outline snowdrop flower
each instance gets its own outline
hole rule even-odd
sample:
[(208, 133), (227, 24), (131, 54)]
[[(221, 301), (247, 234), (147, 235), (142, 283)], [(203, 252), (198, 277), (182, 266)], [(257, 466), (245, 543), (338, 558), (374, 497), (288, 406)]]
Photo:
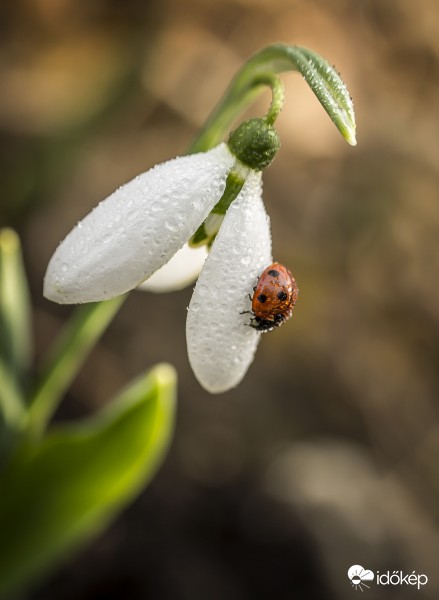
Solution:
[[(44, 296), (58, 303), (80, 303), (110, 299), (142, 284), (148, 289), (164, 291), (181, 287), (196, 276), (204, 265), (189, 307), (187, 323), (187, 340), (190, 363), (201, 385), (213, 393), (226, 391), (240, 382), (253, 358), (260, 334), (248, 326), (249, 318), (241, 312), (249, 309), (249, 295), (261, 271), (271, 263), (271, 239), (268, 219), (262, 201), (261, 170), (271, 162), (279, 146), (277, 134), (272, 126), (262, 119), (252, 119), (239, 126), (231, 135), (227, 144), (222, 143), (209, 151), (177, 158), (156, 166), (121, 187), (103, 201), (72, 230), (58, 247), (49, 263), (44, 282)], [(193, 246), (203, 246), (202, 250), (189, 248), (188, 241)], [(207, 258), (206, 246), (211, 248)]]

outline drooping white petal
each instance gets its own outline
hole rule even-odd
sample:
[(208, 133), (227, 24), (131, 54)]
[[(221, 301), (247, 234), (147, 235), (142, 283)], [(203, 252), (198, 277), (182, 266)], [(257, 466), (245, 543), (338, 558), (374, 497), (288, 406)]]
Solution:
[(200, 384), (211, 393), (221, 393), (235, 386), (241, 381), (253, 359), (260, 335), (256, 330), (249, 326), (250, 314), (240, 314), (250, 309), (249, 297), (260, 273), (272, 262), (269, 220), (262, 201), (262, 186), (260, 173), (251, 172), (239, 196), (229, 208), (197, 283), (189, 306), (186, 329), (189, 361)]
[(58, 247), (49, 264), (44, 281), (44, 296), (58, 303), (78, 303), (109, 299), (132, 289), (149, 277), (169, 260), (193, 234), (220, 198), (224, 190), (227, 176), (235, 160), (225, 144), (221, 144), (208, 152), (181, 157), (156, 166), (121, 187), (102, 202), (75, 227)]
[(160, 293), (174, 291), (182, 289), (195, 281), (201, 271), (208, 254), (206, 246), (192, 248), (186, 243), (170, 260), (170, 261), (153, 274), (150, 278), (145, 281), (138, 286), (138, 290)]

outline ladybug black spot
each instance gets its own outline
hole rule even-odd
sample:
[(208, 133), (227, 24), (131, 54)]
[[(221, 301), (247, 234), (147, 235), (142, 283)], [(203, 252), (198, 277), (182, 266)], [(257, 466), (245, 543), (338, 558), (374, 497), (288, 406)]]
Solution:
[(265, 303), (267, 299), (267, 296), (264, 294), (260, 294), (257, 296), (257, 300), (261, 303)]
[(273, 277), (279, 277), (279, 271), (275, 270), (276, 269), (272, 269), (268, 271), (268, 275), (272, 276)]
[(277, 295), (277, 298), (282, 301), (286, 300), (288, 296), (287, 295), (284, 291), (280, 291)]

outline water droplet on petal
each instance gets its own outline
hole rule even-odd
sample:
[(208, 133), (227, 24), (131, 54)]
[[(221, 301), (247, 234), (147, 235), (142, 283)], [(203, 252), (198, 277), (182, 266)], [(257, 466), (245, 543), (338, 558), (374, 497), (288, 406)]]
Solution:
[(174, 232), (178, 231), (178, 226), (175, 222), (171, 221), (166, 221), (165, 224), (165, 226), (169, 231)]
[(198, 286), (198, 292), (201, 297), (203, 297), (207, 295), (208, 293), (208, 287), (205, 285), (202, 284)]

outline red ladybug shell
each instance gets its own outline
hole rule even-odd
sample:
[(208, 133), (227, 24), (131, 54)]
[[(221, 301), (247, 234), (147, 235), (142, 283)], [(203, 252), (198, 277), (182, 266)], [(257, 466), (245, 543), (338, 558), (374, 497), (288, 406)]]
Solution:
[(293, 308), (296, 302), (299, 291), (294, 278), (289, 270), (281, 264), (276, 262), (266, 268), (260, 276), (257, 284), (254, 289), (254, 293), (252, 299), (252, 312), (253, 316), (251, 326), (260, 331), (267, 331), (279, 326), (291, 317)]

